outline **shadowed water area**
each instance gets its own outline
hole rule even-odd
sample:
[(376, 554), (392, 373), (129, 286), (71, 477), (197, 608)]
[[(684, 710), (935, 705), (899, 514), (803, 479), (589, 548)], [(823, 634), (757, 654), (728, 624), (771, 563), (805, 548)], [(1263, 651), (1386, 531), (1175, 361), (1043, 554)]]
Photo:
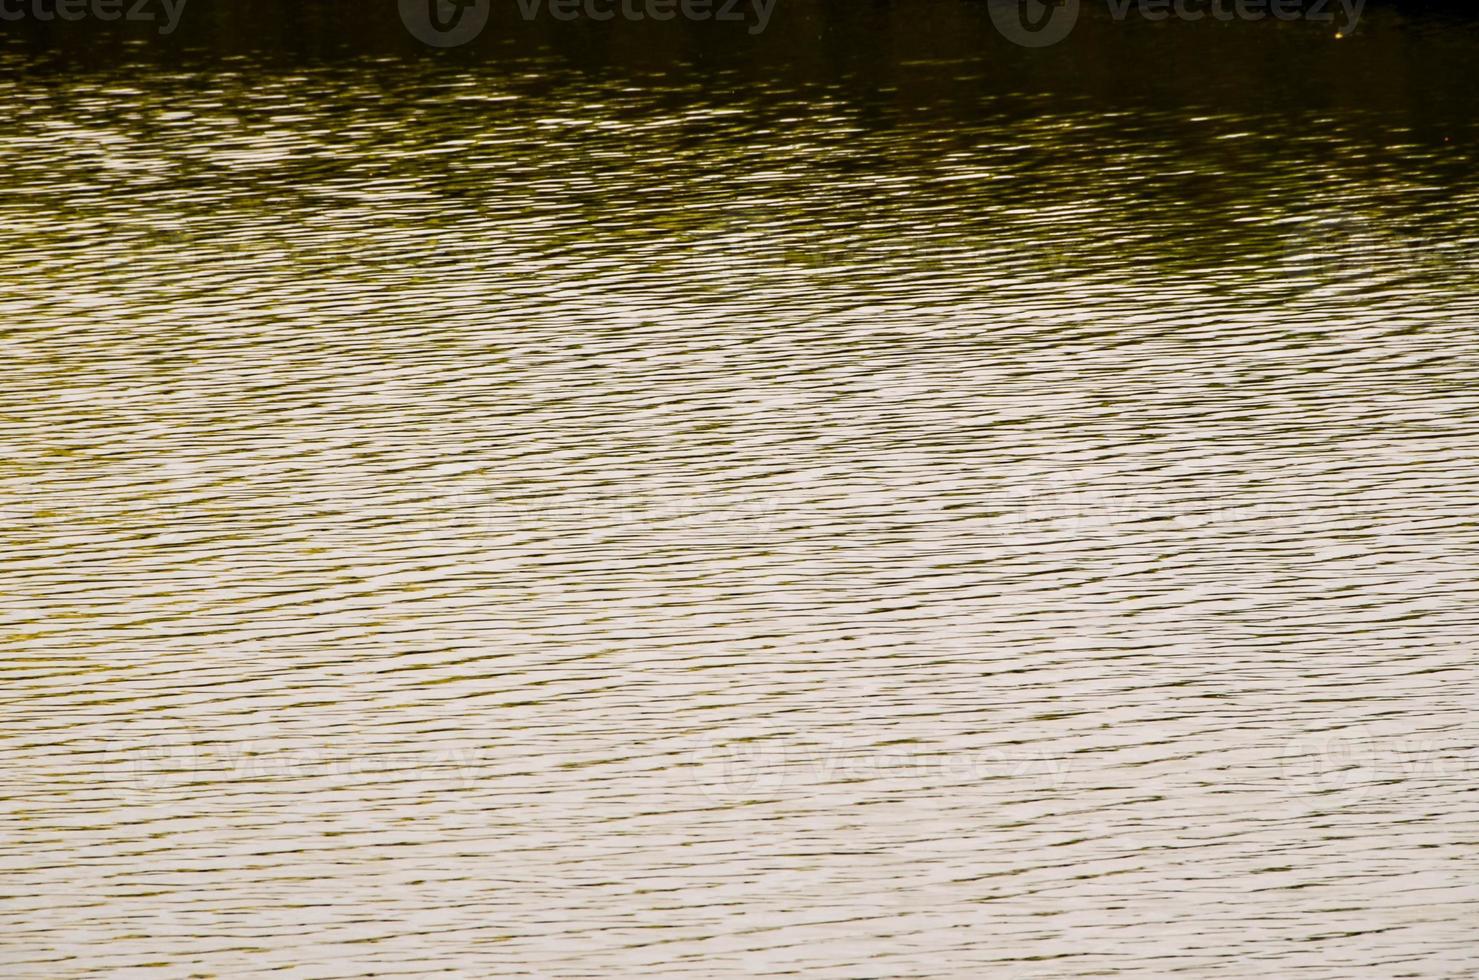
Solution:
[(6, 653), (0, 715), (0, 963), (12, 978), (813, 973), (820, 976), (1464, 976), (1479, 971), (1479, 819), (1475, 819), (1479, 321), (1475, 95), (1458, 66), (1479, 63), (1473, 23), (1379, 8), (1345, 48), (1310, 27), (1088, 24), (1055, 51), (1026, 53), (995, 37), (979, 5), (876, 5), (835, 21), (783, 1), (770, 32), (732, 47), (673, 33), (592, 50), (592, 34), (491, 37), (475, 52), (433, 54), (397, 39), (356, 51), (187, 35), (172, 47), (137, 38), (68, 58), (27, 37), (0, 45), (0, 444), (0, 630)]

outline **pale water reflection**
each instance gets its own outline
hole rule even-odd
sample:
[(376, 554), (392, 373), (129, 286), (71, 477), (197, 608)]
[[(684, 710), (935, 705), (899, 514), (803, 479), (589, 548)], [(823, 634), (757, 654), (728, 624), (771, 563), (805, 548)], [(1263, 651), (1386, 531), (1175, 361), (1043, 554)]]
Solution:
[(1445, 144), (1399, 113), (1120, 107), (1018, 94), (982, 101), (968, 120), (878, 119), (825, 85), (701, 86), (680, 72), (633, 81), (533, 58), (491, 71), (455, 64), (147, 69), (0, 82), (4, 373), (0, 380), (6, 667), (0, 959), (12, 977), (711, 974), (1074, 976), (1120, 971), (1149, 975), (1460, 976), (1479, 970), (1479, 821), (1475, 820), (1477, 320), (1472, 130)]

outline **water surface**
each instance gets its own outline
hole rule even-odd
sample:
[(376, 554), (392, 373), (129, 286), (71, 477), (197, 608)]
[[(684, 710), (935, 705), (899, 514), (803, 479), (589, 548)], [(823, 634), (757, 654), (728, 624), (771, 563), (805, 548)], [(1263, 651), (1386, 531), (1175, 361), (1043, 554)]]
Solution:
[[(1131, 75), (1140, 93), (1000, 85), (1002, 49), (967, 57), (879, 57), (872, 79), (682, 63), (658, 69), (534, 48), (490, 62), (416, 55), (315, 60), (127, 55), (61, 73), (44, 54), (11, 46), (0, 88), (0, 250), (9, 273), (0, 289), (4, 688), (1, 961), (14, 977), (719, 974), (1082, 976), (1099, 974), (1461, 976), (1479, 970), (1475, 777), (1476, 455), (1475, 130), (1457, 84), (1420, 98), (1219, 100)], [(1474, 37), (1379, 20), (1368, 44), (1442, 60)]]

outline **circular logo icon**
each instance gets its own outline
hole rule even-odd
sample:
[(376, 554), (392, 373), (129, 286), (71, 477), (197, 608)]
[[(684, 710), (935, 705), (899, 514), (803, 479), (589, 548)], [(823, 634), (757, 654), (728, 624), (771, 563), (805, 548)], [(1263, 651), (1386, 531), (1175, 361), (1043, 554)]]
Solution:
[(760, 796), (773, 795), (782, 789), (786, 782), (787, 753), (783, 747), (710, 745), (697, 748), (690, 756), (690, 762), (695, 768), (700, 790), (712, 803), (731, 804)]
[(1280, 774), (1287, 792), (1302, 795), (1326, 795), (1339, 792), (1344, 800), (1350, 801), (1364, 797), (1372, 786), (1380, 782), (1380, 775), (1370, 736), (1358, 731), (1349, 735), (1343, 734), (1329, 735), (1311, 734), (1296, 738), (1284, 744), (1279, 754)]
[(989, 0), (988, 9), (990, 16), (998, 31), (1006, 38), (1019, 46), (1037, 48), (1050, 46), (1063, 40), (1071, 33), (1078, 19), (1081, 0)]
[(154, 793), (178, 790), (202, 778), (202, 772), (209, 768), (210, 758), (203, 735), (190, 720), (166, 715), (152, 714), (138, 721), (133, 729), (122, 732), (114, 743), (128, 764), (131, 789), (141, 793)]
[(468, 43), (480, 35), (486, 26), (490, 13), (490, 0), (399, 0), (399, 8), (402, 21), (411, 34), (424, 43), (437, 47), (454, 47)]

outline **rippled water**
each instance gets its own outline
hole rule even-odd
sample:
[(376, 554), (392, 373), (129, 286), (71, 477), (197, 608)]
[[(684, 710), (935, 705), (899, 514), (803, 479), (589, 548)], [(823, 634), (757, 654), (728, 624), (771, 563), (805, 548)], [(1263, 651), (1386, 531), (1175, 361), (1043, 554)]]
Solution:
[[(1393, 111), (1128, 106), (1018, 92), (979, 98), (964, 119), (878, 113), (828, 85), (588, 72), (533, 56), (491, 69), (448, 61), (267, 68), (243, 61), (0, 80), (0, 251), (10, 272), (0, 292), (5, 688), (0, 962), (15, 977), (661, 973), (989, 976), (1147, 975), (1462, 976), (1479, 972), (1474, 645), (1479, 547), (1475, 134)], [(968, 77), (971, 65), (923, 61), (899, 70)]]

